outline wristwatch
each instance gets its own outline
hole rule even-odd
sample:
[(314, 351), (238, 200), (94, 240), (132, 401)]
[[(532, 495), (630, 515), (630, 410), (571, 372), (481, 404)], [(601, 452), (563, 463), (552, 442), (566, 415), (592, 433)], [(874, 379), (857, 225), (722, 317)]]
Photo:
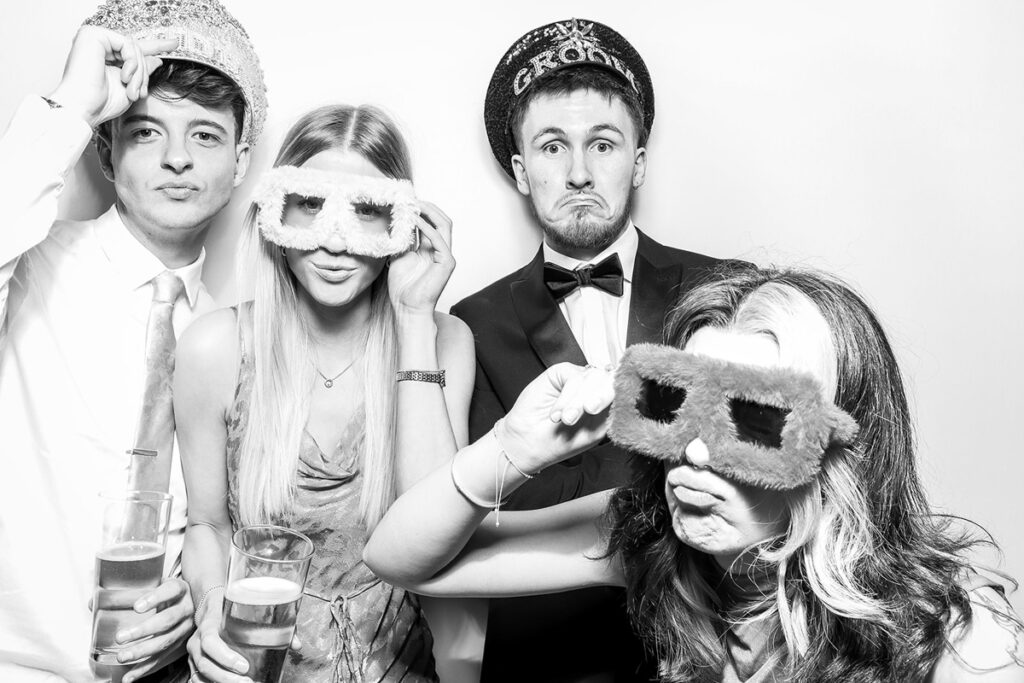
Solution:
[(411, 381), (430, 382), (439, 384), (443, 388), (445, 385), (445, 369), (428, 371), (426, 370), (410, 370), (396, 371), (397, 381)]

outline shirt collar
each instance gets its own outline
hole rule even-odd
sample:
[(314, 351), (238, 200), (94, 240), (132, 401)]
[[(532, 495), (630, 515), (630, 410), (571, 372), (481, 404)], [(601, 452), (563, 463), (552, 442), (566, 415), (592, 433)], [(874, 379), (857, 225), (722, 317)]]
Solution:
[(573, 271), (584, 264), (595, 264), (614, 253), (619, 255), (625, 282), (631, 282), (639, 241), (637, 230), (630, 219), (622, 234), (614, 241), (592, 259), (584, 261), (573, 258), (557, 251), (548, 245), (546, 241), (542, 245), (544, 261), (548, 262)]
[(201, 251), (199, 257), (192, 263), (176, 269), (169, 269), (151, 252), (147, 249), (128, 231), (115, 205), (94, 221), (94, 228), (99, 241), (114, 270), (120, 274), (128, 285), (134, 289), (147, 286), (151, 280), (165, 270), (171, 270), (182, 280), (190, 307), (195, 307), (202, 285), (201, 279), (203, 266), (205, 259), (205, 247)]

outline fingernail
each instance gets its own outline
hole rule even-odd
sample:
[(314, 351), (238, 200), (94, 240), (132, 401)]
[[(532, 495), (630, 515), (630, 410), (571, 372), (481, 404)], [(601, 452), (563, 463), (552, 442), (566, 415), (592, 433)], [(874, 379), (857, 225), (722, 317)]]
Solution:
[(120, 642), (126, 642), (132, 639), (132, 632), (129, 630), (120, 630), (115, 635), (115, 641)]
[(562, 411), (556, 410), (551, 412), (549, 417), (551, 421), (556, 423), (560, 421), (562, 416)]
[(573, 424), (579, 419), (580, 415), (580, 411), (575, 408), (570, 408), (564, 412), (563, 418), (564, 417), (563, 421), (569, 424)]
[(117, 653), (117, 660), (122, 663), (134, 659), (134, 656), (131, 650), (123, 650)]
[(150, 609), (150, 605), (147, 599), (140, 599), (134, 606), (134, 610), (137, 612), (144, 612)]

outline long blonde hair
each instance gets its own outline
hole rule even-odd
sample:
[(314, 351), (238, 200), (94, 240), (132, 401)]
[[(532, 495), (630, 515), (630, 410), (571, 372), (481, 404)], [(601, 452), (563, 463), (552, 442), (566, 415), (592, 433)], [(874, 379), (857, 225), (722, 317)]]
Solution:
[[(254, 204), (248, 212), (238, 264), (240, 281), (252, 280), (253, 296), (250, 320), (247, 307), (240, 307), (239, 324), (243, 336), (251, 324), (254, 379), (248, 410), (248, 419), (239, 444), (239, 506), (242, 523), (268, 522), (285, 513), (293, 501), (295, 476), (303, 431), (308, 418), (314, 378), (311, 360), (314, 350), (311, 332), (299, 313), (297, 285), (280, 247), (261, 239), (255, 220), (258, 210)], [(365, 425), (360, 516), (369, 530), (373, 528), (395, 498), (395, 375), (397, 348), (394, 315), (388, 293), (386, 267), (371, 287), (371, 309), (363, 345), (362, 370)], [(313, 110), (299, 119), (287, 134), (273, 166), (299, 166), (318, 153), (332, 148), (359, 153), (389, 178), (411, 179), (411, 165), (407, 147), (395, 124), (380, 110), (371, 106), (330, 105)]]

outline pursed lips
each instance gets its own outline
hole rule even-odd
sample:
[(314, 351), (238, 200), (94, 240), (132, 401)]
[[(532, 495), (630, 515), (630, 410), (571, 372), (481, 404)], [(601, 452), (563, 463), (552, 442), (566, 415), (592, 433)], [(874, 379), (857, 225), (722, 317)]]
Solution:
[(349, 278), (356, 270), (356, 268), (338, 264), (324, 264), (313, 262), (312, 265), (322, 279), (335, 283), (341, 282)]
[(667, 477), (667, 481), (672, 493), (679, 503), (692, 507), (703, 509), (708, 509), (725, 501), (727, 492), (721, 489), (720, 482), (715, 481), (716, 475), (706, 470), (697, 470), (686, 465), (672, 470)]
[(199, 191), (199, 187), (192, 183), (185, 181), (173, 181), (159, 184), (155, 189), (174, 199), (186, 199)]

